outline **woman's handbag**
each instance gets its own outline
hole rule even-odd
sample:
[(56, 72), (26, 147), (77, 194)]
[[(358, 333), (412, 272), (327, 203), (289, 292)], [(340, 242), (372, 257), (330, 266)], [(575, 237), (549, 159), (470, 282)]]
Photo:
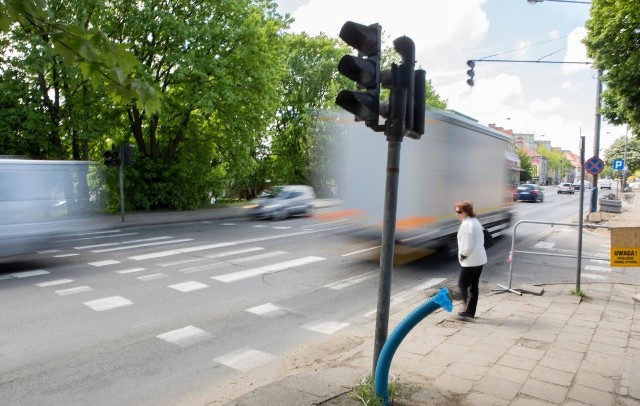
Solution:
[(484, 237), (484, 248), (486, 249), (492, 247), (494, 244), (494, 240), (491, 234), (483, 227), (482, 229)]

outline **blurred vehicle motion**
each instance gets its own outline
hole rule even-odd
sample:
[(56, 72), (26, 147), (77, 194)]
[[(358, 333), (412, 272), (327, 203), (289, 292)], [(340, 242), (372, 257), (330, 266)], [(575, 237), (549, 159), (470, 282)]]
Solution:
[(539, 185), (533, 184), (523, 184), (517, 187), (515, 195), (514, 200), (520, 201), (543, 202), (544, 198), (543, 192)]
[(612, 188), (612, 180), (607, 178), (602, 179), (598, 180), (598, 184), (600, 189), (607, 189), (611, 190)]
[(65, 233), (77, 232), (91, 229), (96, 223), (91, 220), (91, 213), (95, 204), (91, 202), (87, 178), (92, 164), (86, 161), (44, 161), (20, 159), (0, 159), (0, 257), (28, 253), (46, 248), (51, 239)]
[[(395, 238), (397, 243), (431, 250), (445, 248), (449, 254), (457, 255), (457, 232), (460, 222), (455, 218), (454, 205), (461, 200), (472, 200), (478, 219), (494, 237), (502, 235), (511, 224), (511, 183), (508, 176), (507, 161), (510, 139), (504, 133), (481, 125), (465, 116), (452, 112), (428, 108), (425, 117), (425, 132), (420, 140), (405, 138), (401, 145), (401, 152)], [(350, 235), (380, 240), (383, 224), (388, 143), (383, 133), (375, 133), (362, 123), (354, 122), (352, 116), (340, 116), (324, 119), (325, 130), (338, 140), (335, 146), (335, 155), (338, 196), (343, 202), (343, 212), (352, 222)]]
[[(576, 180), (572, 185), (576, 191), (580, 190), (581, 184), (580, 180)], [(583, 186), (584, 184), (585, 190), (588, 190), (592, 188), (591, 182), (586, 180), (582, 182)]]
[(268, 218), (274, 220), (282, 220), (294, 215), (303, 215), (307, 216), (311, 215), (314, 207), (315, 194), (312, 187), (304, 185), (287, 185), (283, 186), (277, 186), (266, 192), (261, 193), (258, 200), (253, 204), (247, 207), (250, 216), (254, 218)]
[(560, 194), (564, 193), (569, 194), (574, 194), (575, 191), (573, 186), (572, 184), (568, 182), (563, 182), (565, 183), (560, 183), (558, 187), (557, 193)]

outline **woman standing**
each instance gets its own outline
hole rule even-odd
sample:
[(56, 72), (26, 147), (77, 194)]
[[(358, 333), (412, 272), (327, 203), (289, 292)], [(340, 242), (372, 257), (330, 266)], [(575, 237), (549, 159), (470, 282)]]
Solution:
[(462, 201), (455, 204), (455, 208), (456, 216), (461, 222), (457, 235), (459, 261), (461, 266), (458, 285), (461, 292), (466, 307), (465, 311), (459, 313), (460, 316), (473, 318), (475, 315), (479, 293), (479, 281), (483, 266), (487, 261), (487, 256), (484, 247), (484, 237), (481, 224), (477, 219), (471, 201)]

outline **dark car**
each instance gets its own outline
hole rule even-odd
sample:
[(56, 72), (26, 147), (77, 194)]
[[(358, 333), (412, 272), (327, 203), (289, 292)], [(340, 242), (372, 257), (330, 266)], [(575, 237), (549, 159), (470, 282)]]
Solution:
[(542, 190), (538, 185), (534, 184), (523, 184), (518, 186), (514, 195), (514, 200), (518, 201), (522, 201), (543, 202), (544, 197)]

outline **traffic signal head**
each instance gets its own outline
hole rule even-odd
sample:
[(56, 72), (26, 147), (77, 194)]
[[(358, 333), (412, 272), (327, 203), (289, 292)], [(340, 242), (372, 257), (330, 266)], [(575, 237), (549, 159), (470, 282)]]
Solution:
[(467, 62), (467, 66), (471, 69), (467, 70), (467, 72), (469, 79), (467, 79), (467, 84), (471, 87), (473, 87), (475, 83), (474, 80), (475, 73), (474, 71), (475, 65), (475, 61), (473, 60), (469, 60)]
[(378, 123), (379, 109), (380, 83), (381, 26), (377, 24), (367, 26), (349, 21), (342, 26), (339, 37), (358, 51), (358, 56), (346, 55), (341, 59), (338, 65), (339, 72), (356, 83), (357, 90), (341, 90), (336, 99), (336, 104), (355, 115), (356, 121), (365, 121), (366, 125), (377, 131), (381, 131)]
[(112, 149), (104, 152), (103, 154), (104, 160), (104, 164), (109, 167), (113, 167), (118, 166), (120, 165), (120, 161), (119, 150), (114, 147), (116, 146), (112, 145)]

